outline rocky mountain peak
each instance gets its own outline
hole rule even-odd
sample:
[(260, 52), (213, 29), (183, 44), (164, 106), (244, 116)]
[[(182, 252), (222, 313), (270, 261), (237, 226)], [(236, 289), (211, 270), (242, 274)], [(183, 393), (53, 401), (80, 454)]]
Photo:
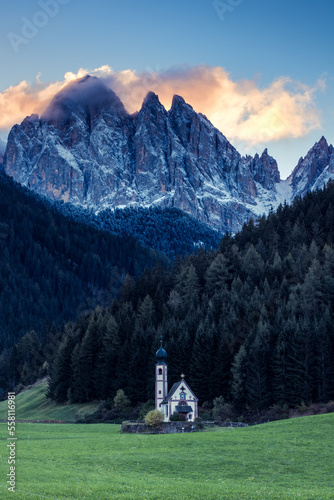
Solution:
[(188, 104), (187, 104), (183, 97), (175, 94), (173, 97), (172, 101), (171, 110), (181, 109), (185, 106), (188, 106), (189, 108), (194, 109)]
[[(40, 119), (38, 115), (39, 114), (33, 114), (31, 115), (26, 117), (22, 122), (20, 126), (22, 130), (29, 133), (29, 130), (34, 130), (39, 127), (40, 127)], [(12, 128), (18, 127), (18, 125), (16, 125)]]
[[(243, 159), (244, 164), (247, 165), (250, 170), (252, 180), (259, 184), (263, 188), (267, 190), (275, 192), (276, 190), (276, 186), (280, 181), (280, 174), (276, 160), (268, 154), (267, 148), (262, 152), (261, 156), (257, 153), (252, 157), (248, 155)], [(258, 188), (254, 184), (253, 189), (254, 192), (258, 193)]]
[(158, 120), (159, 122), (161, 118), (166, 119), (167, 115), (167, 112), (164, 107), (161, 103), (159, 99), (158, 95), (151, 91), (147, 93), (147, 94), (144, 100), (141, 108), (138, 114), (138, 120), (153, 121)]
[[(265, 149), (261, 155), (242, 157), (222, 133), (204, 116), (197, 112), (180, 96), (174, 95), (171, 109), (167, 112), (154, 92), (148, 93), (139, 112), (130, 116), (117, 96), (98, 78), (87, 76), (69, 84), (56, 95), (40, 119), (33, 114), (11, 130), (4, 159), (4, 170), (16, 180), (41, 194), (88, 208), (97, 212), (106, 208), (137, 206), (149, 207), (155, 205), (180, 208), (198, 219), (219, 230), (238, 231), (249, 218), (261, 215), (279, 202), (278, 190), (280, 176), (276, 160)], [(300, 161), (288, 183), (289, 191), (292, 185), (294, 195), (309, 189), (319, 180), (334, 171), (333, 147), (322, 137), (304, 159)]]
[(164, 107), (160, 102), (158, 95), (153, 92), (148, 92), (143, 102), (142, 107), (138, 114), (137, 119), (137, 123), (145, 123), (150, 129), (152, 125), (155, 128), (161, 125), (161, 121), (166, 121), (167, 117), (167, 113)]
[(294, 195), (298, 194), (301, 195), (305, 194), (309, 190), (311, 190), (321, 186), (329, 177), (329, 166), (334, 162), (334, 150), (332, 145), (328, 145), (327, 140), (322, 136), (320, 140), (310, 149), (305, 157), (301, 157), (297, 165), (287, 180), (291, 185)]
[(174, 95), (172, 102), (172, 105), (168, 113), (171, 125), (181, 143), (186, 149), (190, 146), (193, 147), (195, 139), (197, 141), (202, 128), (202, 120), (201, 115), (195, 112), (191, 105), (187, 104), (181, 96)]
[(158, 95), (153, 92), (154, 91), (149, 91), (144, 99), (142, 106), (142, 108), (144, 108), (150, 106), (159, 106), (161, 105)]
[(271, 156), (270, 156), (266, 147), (260, 158), (260, 163), (262, 167), (262, 172), (263, 178), (262, 183), (264, 187), (268, 189), (273, 186), (274, 183), (278, 183), (280, 180), (280, 174), (276, 160)]
[(310, 149), (304, 159), (303, 157), (302, 160), (306, 160), (316, 155), (322, 154), (320, 155), (326, 155), (330, 152), (329, 150), (331, 146), (329, 146), (327, 141), (325, 137), (323, 135), (320, 140), (314, 144), (314, 146)]
[(323, 136), (322, 136), (318, 143), (316, 144), (318, 144), (324, 149), (328, 148), (328, 143), (325, 137)]
[(48, 123), (49, 125), (53, 125), (61, 131), (69, 121), (73, 121), (73, 114), (92, 122), (95, 118), (100, 116), (103, 112), (112, 113), (123, 116), (128, 115), (123, 104), (115, 93), (105, 85), (103, 81), (87, 74), (86, 76), (70, 83), (55, 96), (41, 117), (41, 120)]
[(172, 105), (168, 113), (171, 120), (178, 126), (180, 126), (181, 122), (187, 122), (189, 123), (193, 121), (197, 121), (197, 122), (201, 119), (201, 115), (195, 112), (191, 105), (189, 105), (181, 96), (173, 95)]

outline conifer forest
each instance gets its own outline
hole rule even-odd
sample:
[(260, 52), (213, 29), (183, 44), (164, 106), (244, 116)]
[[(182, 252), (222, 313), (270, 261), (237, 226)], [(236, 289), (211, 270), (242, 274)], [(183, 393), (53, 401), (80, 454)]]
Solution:
[(0, 243), (3, 262), (1, 278), (1, 330), (0, 383), (3, 394), (10, 388), (31, 384), (39, 377), (49, 375), (48, 397), (57, 402), (81, 402), (112, 399), (121, 388), (134, 406), (154, 398), (155, 351), (159, 348), (161, 335), (167, 354), (169, 384), (175, 382), (183, 372), (202, 405), (220, 397), (240, 415), (246, 411), (262, 411), (275, 405), (290, 407), (330, 401), (334, 394), (334, 183), (294, 201), (291, 206), (283, 205), (256, 221), (250, 220), (237, 235), (225, 234), (217, 247), (200, 248), (190, 254), (169, 258), (155, 250), (142, 247), (129, 236), (118, 236), (64, 216), (51, 207), (42, 210), (42, 202), (28, 195), (10, 181), (2, 179)]

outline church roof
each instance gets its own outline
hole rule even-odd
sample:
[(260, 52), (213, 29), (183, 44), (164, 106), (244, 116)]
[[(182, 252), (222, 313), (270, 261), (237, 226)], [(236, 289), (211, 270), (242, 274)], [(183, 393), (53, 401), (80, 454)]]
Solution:
[(193, 412), (193, 408), (191, 406), (187, 405), (177, 405), (175, 408), (178, 413), (186, 413)]
[(167, 395), (163, 400), (161, 404), (167, 403), (170, 398), (171, 397), (173, 396), (175, 392), (178, 387), (180, 382), (177, 382), (176, 384), (175, 382)]
[(186, 384), (186, 385), (188, 389), (196, 400), (198, 401), (198, 399), (185, 380), (182, 377), (181, 381), (174, 383), (167, 395), (163, 400), (161, 404), (167, 404), (169, 400), (174, 394), (180, 385), (181, 384)]

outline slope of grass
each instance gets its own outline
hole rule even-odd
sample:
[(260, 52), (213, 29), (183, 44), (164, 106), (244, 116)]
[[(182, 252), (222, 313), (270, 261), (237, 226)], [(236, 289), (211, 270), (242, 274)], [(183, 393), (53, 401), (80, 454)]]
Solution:
[[(16, 416), (17, 420), (57, 420), (61, 421), (74, 422), (76, 413), (80, 415), (93, 413), (97, 409), (98, 403), (76, 404), (67, 404), (61, 405), (51, 401), (46, 398), (45, 394), (47, 390), (47, 379), (42, 379), (26, 390), (17, 395), (16, 400)], [(7, 401), (2, 401), (0, 404), (0, 420), (5, 420), (7, 417)]]
[[(16, 496), (18, 500), (32, 498), (73, 499), (106, 500), (111, 499), (144, 500), (211, 500), (277, 499), (281, 500), (302, 499), (307, 500), (315, 498), (323, 500), (334, 498), (334, 470), (332, 440), (334, 415), (330, 414), (282, 421), (249, 428), (211, 430), (207, 432), (188, 434), (150, 435), (119, 434), (120, 427), (115, 425), (47, 425), (26, 423), (17, 425), (17, 473)], [(0, 466), (0, 498), (11, 498), (6, 491), (6, 475), (8, 471), (6, 442), (3, 438)], [(0, 431), (2, 437), (7, 438), (7, 426), (1, 423)]]

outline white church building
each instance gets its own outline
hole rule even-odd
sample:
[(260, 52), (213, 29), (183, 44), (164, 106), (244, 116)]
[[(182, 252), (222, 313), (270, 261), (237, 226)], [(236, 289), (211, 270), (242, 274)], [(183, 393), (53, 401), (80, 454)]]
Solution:
[(167, 354), (162, 345), (162, 339), (161, 341), (161, 346), (156, 355), (157, 361), (156, 365), (155, 388), (155, 409), (161, 411), (165, 416), (164, 421), (168, 422), (171, 415), (175, 413), (180, 413), (184, 415), (188, 421), (194, 421), (198, 414), (198, 399), (190, 388), (182, 373), (180, 382), (175, 382), (168, 393), (167, 364)]

